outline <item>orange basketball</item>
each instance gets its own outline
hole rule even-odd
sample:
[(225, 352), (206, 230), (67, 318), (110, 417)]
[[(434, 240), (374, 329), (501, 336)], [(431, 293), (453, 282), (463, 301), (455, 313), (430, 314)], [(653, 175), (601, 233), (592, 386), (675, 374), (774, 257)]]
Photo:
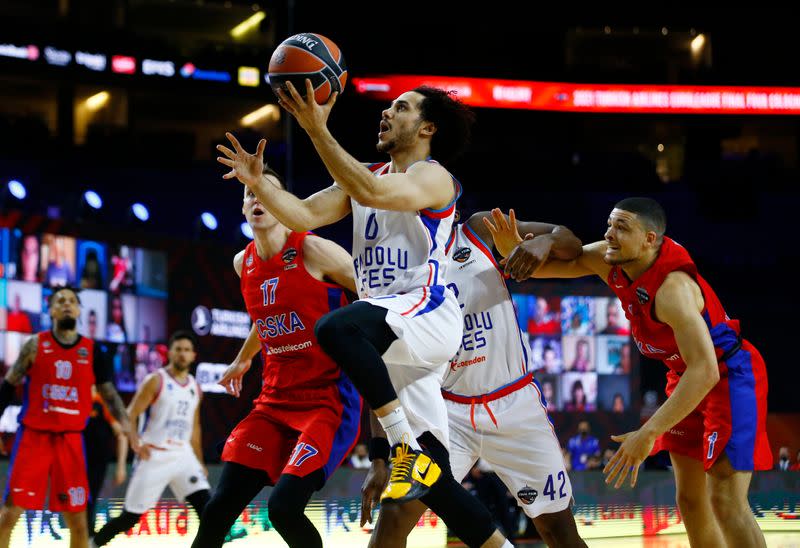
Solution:
[(316, 101), (321, 104), (326, 102), (333, 92), (343, 92), (347, 78), (347, 70), (342, 52), (334, 42), (322, 35), (311, 33), (300, 33), (286, 39), (275, 50), (270, 60), (268, 71), (270, 85), (276, 93), (287, 81), (291, 81), (300, 94), (305, 96), (306, 92), (305, 79), (310, 79), (314, 88)]

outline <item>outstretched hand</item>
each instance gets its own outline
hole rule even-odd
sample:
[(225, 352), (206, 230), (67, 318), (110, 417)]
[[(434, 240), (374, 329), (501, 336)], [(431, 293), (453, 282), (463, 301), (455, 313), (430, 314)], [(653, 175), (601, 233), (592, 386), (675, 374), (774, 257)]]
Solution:
[(279, 104), (290, 113), (307, 133), (311, 134), (326, 127), (331, 110), (337, 99), (339, 92), (334, 92), (330, 97), (327, 102), (321, 105), (316, 102), (314, 89), (310, 79), (305, 79), (306, 95), (302, 97), (290, 80), (286, 82), (285, 87), (280, 88), (277, 92), (279, 99)]
[(617, 480), (614, 487), (618, 489), (622, 486), (629, 472), (631, 473), (630, 487), (635, 487), (638, 476), (639, 467), (649, 454), (655, 444), (655, 439), (649, 436), (642, 429), (620, 435), (612, 435), (611, 439), (622, 444), (609, 461), (603, 471), (606, 476), (606, 484), (610, 484), (616, 476)]
[(215, 146), (217, 150), (226, 156), (224, 157), (217, 157), (217, 161), (222, 164), (231, 168), (231, 171), (223, 175), (223, 179), (230, 179), (236, 177), (239, 181), (248, 186), (257, 185), (261, 180), (264, 167), (264, 161), (263, 157), (266, 144), (266, 140), (262, 138), (259, 142), (255, 154), (251, 154), (244, 150), (240, 143), (232, 133), (226, 132), (226, 136), (233, 147), (234, 151), (221, 144)]

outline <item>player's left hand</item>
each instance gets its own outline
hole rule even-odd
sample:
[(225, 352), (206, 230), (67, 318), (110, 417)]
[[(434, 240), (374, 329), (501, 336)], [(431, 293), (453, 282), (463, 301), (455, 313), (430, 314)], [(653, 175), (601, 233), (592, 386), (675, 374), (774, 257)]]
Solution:
[(655, 438), (641, 429), (621, 435), (612, 435), (611, 439), (622, 444), (603, 470), (606, 475), (606, 484), (609, 484), (617, 477), (614, 487), (618, 489), (622, 486), (629, 472), (631, 472), (631, 487), (635, 487), (639, 468), (654, 446)]
[(491, 211), (492, 221), (484, 217), (483, 222), (490, 232), (496, 249), (503, 257), (508, 257), (517, 245), (519, 245), (523, 240), (518, 231), (514, 209), (509, 210), (508, 219), (498, 207)]
[(310, 134), (325, 127), (332, 108), (338, 98), (338, 92), (334, 92), (325, 104), (320, 105), (316, 101), (314, 94), (314, 89), (310, 79), (305, 79), (306, 95), (304, 99), (291, 82), (287, 81), (285, 87), (278, 90), (279, 104), (291, 114), (305, 131)]
[(378, 502), (380, 496), (389, 480), (389, 468), (386, 462), (382, 459), (374, 459), (361, 488), (362, 498), (360, 526), (363, 528), (367, 522), (372, 523), (372, 511)]

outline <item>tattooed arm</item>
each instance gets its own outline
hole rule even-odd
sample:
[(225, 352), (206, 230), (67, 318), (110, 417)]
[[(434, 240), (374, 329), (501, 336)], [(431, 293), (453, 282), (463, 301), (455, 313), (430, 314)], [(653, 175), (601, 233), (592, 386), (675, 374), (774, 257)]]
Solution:
[(112, 382), (108, 381), (101, 384), (97, 385), (98, 392), (108, 407), (109, 411), (120, 424), (123, 432), (127, 433), (130, 428), (130, 424), (127, 411), (121, 399)]
[(13, 398), (16, 386), (22, 383), (34, 361), (36, 354), (38, 343), (38, 335), (34, 335), (25, 342), (16, 360), (6, 374), (4, 379), (0, 385), (0, 416)]
[(15, 387), (22, 383), (35, 358), (38, 344), (38, 335), (34, 335), (26, 341), (21, 349), (16, 361), (5, 375), (5, 380)]

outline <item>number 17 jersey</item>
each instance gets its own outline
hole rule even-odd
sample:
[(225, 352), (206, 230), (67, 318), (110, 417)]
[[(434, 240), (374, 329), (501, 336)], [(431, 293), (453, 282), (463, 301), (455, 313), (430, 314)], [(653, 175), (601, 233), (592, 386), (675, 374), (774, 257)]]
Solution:
[(306, 237), (316, 237), (305, 233), (291, 232), (281, 252), (262, 260), (257, 253), (254, 241), (245, 248), (241, 276), (241, 289), (249, 315), (254, 323), (261, 343), (264, 360), (262, 392), (257, 401), (287, 400), (288, 392), (333, 386), (341, 378), (341, 370), (319, 345), (314, 334), (315, 323), (325, 314), (346, 304), (344, 290), (339, 286), (317, 280), (304, 268), (303, 245)]

